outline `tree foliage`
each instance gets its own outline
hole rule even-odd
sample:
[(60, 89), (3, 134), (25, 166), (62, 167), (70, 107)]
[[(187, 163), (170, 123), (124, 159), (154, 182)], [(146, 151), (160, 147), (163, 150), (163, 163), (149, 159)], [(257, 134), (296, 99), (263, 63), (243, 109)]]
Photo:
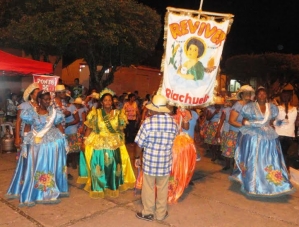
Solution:
[[(33, 58), (39, 60), (42, 55), (46, 61), (48, 56), (52, 55), (57, 57), (56, 64), (60, 60), (62, 56), (71, 56), (77, 58), (84, 58), (88, 65), (90, 70), (90, 84), (94, 85), (96, 89), (101, 89), (113, 81), (113, 75), (118, 66), (137, 64), (152, 54), (160, 34), (161, 28), (161, 18), (155, 11), (148, 7), (138, 3), (134, 0), (108, 0), (104, 1), (94, 0), (62, 0), (58, 1), (52, 0), (0, 0), (0, 45), (10, 47), (22, 49), (28, 54), (31, 54)], [(97, 69), (97, 65), (103, 65), (102, 69), (99, 73)], [(106, 74), (108, 68), (109, 74)]]
[(274, 53), (265, 53), (267, 54), (251, 55), (239, 55), (229, 58), (225, 63), (225, 71), (229, 79), (235, 79), (242, 84), (249, 84), (251, 78), (255, 78), (257, 82), (258, 86), (264, 86), (270, 91), (271, 95), (275, 95), (281, 91), (286, 84), (290, 83), (294, 86), (296, 93), (299, 93), (299, 88), (297, 84), (299, 84), (299, 55), (286, 54)]

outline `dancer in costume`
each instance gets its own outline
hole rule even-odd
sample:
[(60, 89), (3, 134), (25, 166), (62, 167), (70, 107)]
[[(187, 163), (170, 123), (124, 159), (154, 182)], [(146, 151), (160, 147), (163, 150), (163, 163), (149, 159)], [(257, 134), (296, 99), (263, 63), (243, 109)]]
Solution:
[[(79, 155), (76, 154), (80, 151), (81, 144), (77, 140), (76, 136), (77, 128), (77, 123), (79, 122), (79, 118), (78, 114), (74, 105), (70, 105), (69, 102), (69, 97), (71, 97), (67, 95), (67, 91), (64, 85), (59, 84), (55, 88), (55, 97), (53, 101), (53, 105), (55, 108), (63, 113), (65, 118), (63, 122), (62, 121), (62, 125), (65, 131), (66, 137), (68, 141), (70, 147), (70, 151), (67, 158), (67, 166), (68, 164), (68, 167), (71, 162), (74, 169), (75, 168), (77, 167), (76, 159)], [(68, 179), (72, 181), (73, 177), (69, 172), (68, 174)]]
[[(190, 111), (179, 108), (174, 107), (174, 113), (173, 117), (177, 123), (180, 133), (175, 138), (173, 143), (172, 152), (172, 156), (173, 160), (170, 175), (169, 181), (168, 198), (168, 203), (176, 203), (177, 201), (183, 193), (186, 187), (188, 187), (195, 170), (196, 160), (196, 148), (194, 143), (194, 139), (187, 132), (190, 128), (190, 121), (192, 120), (192, 116)], [(194, 133), (194, 126), (193, 128), (193, 135)]]
[(265, 88), (261, 87), (256, 90), (256, 102), (251, 102), (247, 104), (242, 108), (241, 113), (243, 117), (242, 123), (243, 125), (240, 129), (238, 136), (235, 153), (235, 158), (236, 166), (230, 179), (241, 183), (241, 191), (250, 196), (261, 196), (268, 197), (279, 196), (290, 193), (295, 190), (289, 180), (288, 174), (277, 133), (275, 131), (271, 126), (271, 124), (278, 114), (278, 108), (274, 105), (267, 102), (267, 94)]
[(126, 126), (127, 120), (124, 112), (118, 110), (113, 107), (113, 97), (114, 93), (108, 89), (104, 89), (100, 95), (100, 101), (103, 109), (97, 109), (93, 108), (88, 115), (85, 124), (87, 127), (85, 134), (85, 160), (80, 160), (80, 165), (84, 165), (85, 161), (88, 175), (84, 176), (80, 175), (76, 183), (85, 184), (84, 189), (90, 193), (90, 197), (95, 198), (102, 198), (106, 195), (113, 197), (117, 197), (119, 195), (119, 191), (123, 191), (134, 187), (136, 179), (133, 171), (128, 153), (124, 144), (124, 137), (123, 130)]
[(220, 138), (221, 142), (221, 146), (220, 149), (222, 153), (222, 154), (225, 158), (225, 165), (222, 170), (226, 171), (230, 169), (231, 165), (231, 161), (232, 161), (234, 156), (228, 157), (227, 157), (230, 153), (234, 154), (234, 149), (235, 143), (234, 141), (234, 146), (232, 147), (233, 142), (231, 141), (232, 137), (231, 137), (229, 120), (231, 111), (232, 109), (232, 105), (234, 105), (238, 99), (236, 96), (236, 93), (232, 93), (231, 97), (226, 99), (225, 106), (221, 116), (216, 135), (216, 138)]
[(236, 98), (239, 99), (232, 107), (229, 117), (229, 131), (226, 135), (226, 138), (224, 138), (222, 149), (222, 154), (225, 158), (225, 165), (224, 170), (229, 169), (230, 169), (231, 165), (231, 164), (234, 160), (237, 137), (240, 127), (242, 127), (242, 123), (243, 117), (241, 114), (241, 110), (243, 106), (250, 102), (255, 93), (253, 88), (249, 85), (243, 85), (239, 90), (237, 94)]
[(223, 108), (224, 103), (224, 99), (220, 96), (216, 96), (214, 99), (214, 105), (208, 107), (207, 111), (206, 118), (209, 122), (207, 126), (205, 139), (204, 140), (205, 143), (209, 145), (212, 154), (212, 158), (211, 161), (215, 161), (216, 159), (220, 159), (220, 141), (216, 136), (216, 134)]
[[(20, 116), (22, 111), (26, 110), (30, 108), (37, 108), (38, 106), (36, 99), (37, 99), (37, 95), (39, 91), (39, 84), (37, 83), (33, 83), (29, 85), (24, 92), (23, 97), (23, 98), (25, 102), (22, 103), (18, 106), (17, 117), (15, 128), (15, 145), (17, 149), (19, 150), (23, 139), (24, 134), (25, 124), (22, 120)], [(17, 154), (16, 159), (18, 159), (19, 158), (20, 152), (18, 151)]]
[(62, 113), (53, 108), (50, 107), (51, 97), (49, 92), (40, 91), (37, 96), (39, 107), (35, 111), (32, 107), (21, 112), (21, 120), (26, 124), (25, 129), (28, 124), (32, 130), (25, 135), (23, 141), (21, 153), (21, 157), (18, 162), (16, 170), (9, 188), (6, 197), (10, 199), (19, 197), (21, 207), (22, 206), (32, 206), (38, 203), (50, 204), (60, 202), (59, 197), (68, 196), (68, 187), (66, 171), (66, 155), (68, 147), (67, 144), (61, 123), (64, 117)]

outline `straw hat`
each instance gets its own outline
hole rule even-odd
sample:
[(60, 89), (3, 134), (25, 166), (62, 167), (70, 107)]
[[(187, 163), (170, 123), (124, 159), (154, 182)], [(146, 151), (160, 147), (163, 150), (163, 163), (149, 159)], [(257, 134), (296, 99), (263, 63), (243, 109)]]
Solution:
[(66, 90), (65, 86), (60, 84), (58, 84), (57, 86), (56, 84), (55, 91), (56, 92), (61, 92)]
[(244, 92), (251, 92), (251, 96), (253, 96), (255, 93), (254, 89), (249, 85), (244, 85), (238, 90), (237, 94), (237, 98), (240, 99), (241, 99), (240, 94)]
[(232, 101), (239, 100), (237, 96), (237, 93), (231, 93), (231, 97), (230, 97), (226, 100)]
[(293, 91), (294, 89), (294, 88), (289, 82), (283, 89), (283, 91)]
[(161, 112), (168, 113), (171, 111), (165, 106), (167, 105), (167, 101), (165, 97), (161, 95), (158, 94), (154, 96), (150, 104), (146, 105), (146, 108), (153, 111), (157, 112)]
[(83, 105), (83, 101), (82, 98), (79, 97), (75, 99), (73, 103), (74, 104), (78, 104)]
[(214, 99), (214, 104), (220, 105), (224, 105), (225, 102), (223, 97), (219, 96), (215, 96)]
[(24, 101), (28, 101), (29, 99), (29, 97), (33, 90), (34, 91), (35, 89), (39, 89), (40, 88), (38, 83), (33, 83), (29, 85), (26, 89), (23, 94), (23, 97)]
[(94, 91), (91, 95), (92, 98), (94, 99), (98, 99), (99, 101), (100, 97), (100, 94), (95, 92)]

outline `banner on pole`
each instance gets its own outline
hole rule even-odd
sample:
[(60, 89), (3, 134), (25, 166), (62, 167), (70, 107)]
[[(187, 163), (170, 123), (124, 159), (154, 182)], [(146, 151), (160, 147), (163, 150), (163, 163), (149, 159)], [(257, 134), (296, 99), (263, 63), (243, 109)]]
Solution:
[(58, 82), (59, 78), (60, 77), (55, 76), (37, 75), (33, 75), (33, 82), (35, 82), (39, 84), (41, 90), (43, 90), (51, 92), (55, 92), (55, 88)]
[(162, 62), (163, 80), (161, 94), (167, 98), (169, 102), (182, 106), (203, 106), (209, 104), (213, 99), (213, 91), (224, 44), (228, 30), (232, 22), (231, 18), (232, 14), (227, 14), (227, 17), (221, 17), (220, 21), (211, 16), (201, 17), (198, 10), (196, 15), (194, 11), (183, 10), (180, 13), (177, 8), (174, 13), (168, 8), (165, 20), (165, 49), (164, 58)]

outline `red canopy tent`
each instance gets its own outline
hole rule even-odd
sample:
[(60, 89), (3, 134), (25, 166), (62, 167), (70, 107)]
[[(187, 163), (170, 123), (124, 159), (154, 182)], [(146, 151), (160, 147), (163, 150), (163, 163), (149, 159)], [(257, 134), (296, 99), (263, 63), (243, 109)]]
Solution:
[(0, 71), (5, 71), (5, 74), (49, 74), (53, 73), (53, 65), (50, 63), (38, 61), (20, 57), (4, 52), (0, 50)]

